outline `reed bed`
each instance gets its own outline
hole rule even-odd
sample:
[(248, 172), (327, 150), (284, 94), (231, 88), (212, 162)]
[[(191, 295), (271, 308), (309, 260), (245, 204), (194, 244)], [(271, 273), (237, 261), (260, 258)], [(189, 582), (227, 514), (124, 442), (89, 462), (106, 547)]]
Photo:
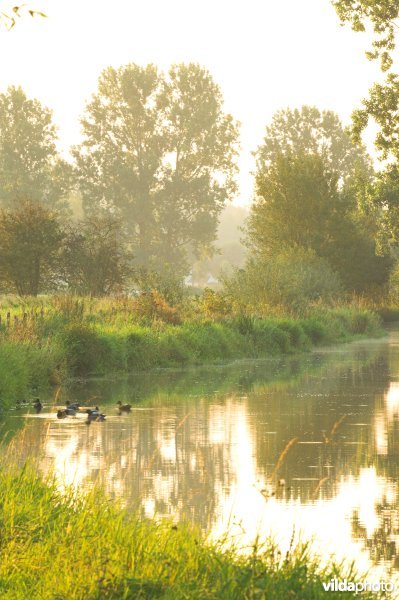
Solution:
[(300, 317), (256, 317), (241, 315), (233, 315), (211, 319), (200, 312), (185, 321), (175, 310), (161, 304), (137, 305), (137, 299), (101, 300), (83, 299), (66, 296), (50, 298), (46, 301), (37, 299), (20, 301), (4, 298), (0, 303), (0, 313), (5, 311), (8, 317), (2, 319), (0, 330), (0, 410), (34, 393), (35, 389), (62, 383), (68, 378), (152, 369), (162, 367), (177, 367), (210, 363), (220, 363), (235, 359), (272, 356), (309, 350), (316, 345), (347, 341), (359, 336), (376, 336), (382, 332), (380, 318), (368, 309), (350, 307), (330, 309), (317, 308), (310, 314)]

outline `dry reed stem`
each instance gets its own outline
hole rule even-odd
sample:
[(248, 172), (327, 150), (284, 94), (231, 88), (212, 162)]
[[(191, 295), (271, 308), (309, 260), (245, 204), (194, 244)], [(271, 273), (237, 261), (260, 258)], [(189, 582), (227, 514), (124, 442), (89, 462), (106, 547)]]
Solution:
[(337, 431), (340, 426), (347, 417), (347, 415), (342, 415), (334, 424), (329, 436), (324, 436), (325, 438), (325, 443), (330, 443), (332, 442)]
[(318, 493), (325, 482), (329, 480), (330, 478), (327, 476), (326, 476), (319, 481), (313, 493), (312, 498), (314, 501), (317, 497)]
[(270, 478), (272, 480), (276, 477), (278, 472), (282, 465), (288, 453), (294, 445), (296, 445), (299, 441), (299, 437), (294, 437), (289, 441), (280, 455)]

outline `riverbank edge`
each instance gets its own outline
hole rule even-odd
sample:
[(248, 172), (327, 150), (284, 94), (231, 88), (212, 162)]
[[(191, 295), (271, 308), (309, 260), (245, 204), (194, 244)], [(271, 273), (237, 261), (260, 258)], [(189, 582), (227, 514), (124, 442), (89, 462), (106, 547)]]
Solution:
[(86, 320), (54, 319), (45, 320), (27, 335), (25, 330), (8, 332), (4, 328), (0, 340), (0, 410), (6, 409), (20, 400), (29, 398), (54, 385), (61, 385), (71, 379), (151, 370), (157, 368), (179, 367), (212, 364), (240, 359), (264, 358), (307, 351), (318, 346), (346, 342), (362, 337), (375, 337), (383, 335), (382, 320), (377, 314), (366, 309), (348, 308), (318, 310), (303, 318), (284, 317), (256, 318), (242, 316), (222, 321), (187, 322), (181, 325), (155, 323), (150, 326), (133, 323), (117, 323), (99, 319)]
[[(1, 459), (0, 480), (0, 502), (3, 508), (0, 523), (0, 597), (5, 600), (68, 598), (114, 598), (161, 599), (206, 598), (236, 600), (251, 598), (285, 600), (289, 597), (313, 599), (328, 598), (330, 593), (324, 590), (323, 584), (335, 579), (355, 582), (366, 579), (356, 574), (353, 567), (331, 562), (325, 568), (307, 545), (294, 545), (283, 555), (271, 540), (262, 546), (257, 540), (243, 555), (228, 537), (216, 542), (208, 539), (192, 525), (145, 518), (127, 511), (108, 499), (101, 489), (95, 488), (84, 494), (69, 489), (61, 493), (52, 477), (42, 479), (34, 465), (28, 463), (22, 468), (13, 466), (13, 458), (6, 454), (8, 460)], [(340, 592), (343, 598), (360, 597), (351, 592)], [(380, 598), (379, 594), (364, 594), (364, 598)]]

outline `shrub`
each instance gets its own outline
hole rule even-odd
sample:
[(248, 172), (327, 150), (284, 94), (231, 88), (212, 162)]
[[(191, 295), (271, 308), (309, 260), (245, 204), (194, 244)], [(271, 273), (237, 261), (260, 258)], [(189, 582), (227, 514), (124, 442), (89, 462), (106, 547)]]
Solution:
[(133, 308), (134, 313), (139, 317), (149, 321), (158, 320), (166, 323), (175, 324), (179, 324), (181, 321), (179, 314), (176, 308), (170, 306), (164, 297), (156, 290), (153, 290), (141, 293), (139, 297), (134, 301)]
[(109, 358), (108, 347), (106, 341), (99, 336), (95, 331), (81, 324), (72, 324), (65, 328), (62, 334), (62, 339), (68, 368), (73, 375), (86, 375), (99, 372), (104, 368)]

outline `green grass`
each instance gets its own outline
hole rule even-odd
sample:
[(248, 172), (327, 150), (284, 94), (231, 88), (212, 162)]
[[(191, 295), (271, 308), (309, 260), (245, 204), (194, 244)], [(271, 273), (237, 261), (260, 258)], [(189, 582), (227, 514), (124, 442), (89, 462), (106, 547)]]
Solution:
[[(32, 313), (41, 311), (37, 299), (30, 304), (2, 307), (3, 324), (0, 330), (0, 408), (5, 408), (17, 400), (29, 396), (33, 389), (64, 382), (66, 378), (144, 370), (161, 367), (172, 367), (225, 362), (233, 359), (263, 357), (306, 351), (316, 345), (347, 341), (358, 336), (375, 336), (381, 333), (379, 316), (369, 310), (358, 308), (315, 309), (308, 315), (300, 318), (271, 316), (266, 318), (239, 315), (213, 320), (200, 316), (177, 325), (154, 318), (150, 323), (135, 313), (128, 301), (113, 305), (111, 301), (76, 300), (67, 298), (55, 300), (50, 298), (44, 308), (44, 317), (34, 317)], [(6, 326), (4, 316), (5, 309), (11, 311), (11, 326)], [(27, 313), (26, 321), (22, 322), (23, 311)], [(19, 316), (19, 322), (14, 324), (14, 316)]]
[[(3, 600), (90, 599), (170, 599), (224, 599), (229, 600), (260, 599), (286, 600), (290, 598), (311, 600), (330, 598), (321, 585), (334, 577), (356, 581), (361, 579), (353, 570), (330, 562), (327, 567), (321, 568), (317, 557), (312, 557), (307, 546), (293, 548), (283, 557), (271, 542), (261, 546), (255, 544), (245, 555), (224, 541), (211, 543), (196, 529), (188, 525), (140, 518), (114, 505), (97, 489), (85, 495), (68, 492), (62, 496), (51, 478), (43, 482), (32, 467), (4, 469), (4, 460), (0, 475), (0, 595)], [(354, 598), (354, 593), (340, 593), (341, 598)], [(376, 594), (362, 597), (378, 598)]]

